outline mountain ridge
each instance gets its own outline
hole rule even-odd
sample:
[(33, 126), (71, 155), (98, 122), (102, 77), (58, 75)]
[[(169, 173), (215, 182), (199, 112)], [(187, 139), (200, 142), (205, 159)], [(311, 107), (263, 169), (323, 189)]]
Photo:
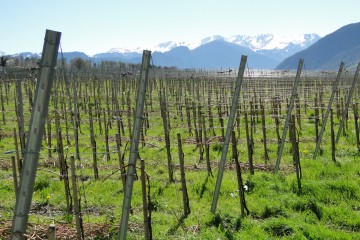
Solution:
[[(253, 68), (273, 68), (285, 58), (309, 46), (321, 38), (318, 34), (312, 33), (310, 34), (301, 34), (285, 36), (271, 34), (245, 35), (236, 35), (229, 37), (224, 37), (220, 35), (215, 35), (204, 38), (198, 41), (189, 43), (182, 41), (176, 42), (172, 41), (162, 42), (150, 49), (152, 51), (153, 59), (155, 65), (172, 67), (173, 66), (180, 68), (208, 68), (237, 67), (240, 56), (244, 54), (250, 55), (249, 60), (249, 66)], [(79, 57), (96, 62), (107, 61), (121, 61), (127, 63), (140, 63), (142, 56), (142, 48), (137, 48), (131, 49), (122, 47), (120, 48), (112, 48), (105, 52), (92, 55), (87, 55), (82, 52), (64, 52), (63, 55), (66, 60), (70, 61), (75, 58)], [(24, 54), (17, 54), (19, 55), (29, 57), (30, 53)], [(214, 48), (215, 44), (219, 48)]]
[(283, 60), (276, 68), (280, 70), (287, 69), (296, 69), (298, 60), (303, 57), (307, 69), (316, 69), (331, 70), (338, 69), (340, 62), (344, 61), (347, 66), (355, 66), (360, 60), (360, 22), (346, 25), (327, 35), (309, 47)]

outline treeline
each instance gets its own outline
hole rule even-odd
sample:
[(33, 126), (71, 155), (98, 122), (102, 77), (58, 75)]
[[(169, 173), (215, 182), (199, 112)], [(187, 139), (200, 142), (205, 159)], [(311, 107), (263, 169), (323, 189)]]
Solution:
[[(99, 70), (103, 72), (108, 71), (117, 71), (121, 70), (123, 74), (125, 73), (130, 74), (135, 73), (139, 71), (141, 67), (141, 63), (127, 63), (119, 61), (111, 61), (107, 60), (99, 62), (95, 62), (94, 60), (90, 59), (84, 59), (80, 57), (71, 59), (69, 62), (65, 59), (59, 58), (57, 66), (65, 67), (68, 71), (73, 72), (91, 72), (95, 70)], [(32, 54), (27, 57), (23, 55), (15, 55), (1, 56), (1, 67), (6, 68), (36, 68), (40, 66), (40, 56)], [(177, 70), (177, 67), (164, 67), (153, 65), (151, 67), (156, 69), (173, 70)]]

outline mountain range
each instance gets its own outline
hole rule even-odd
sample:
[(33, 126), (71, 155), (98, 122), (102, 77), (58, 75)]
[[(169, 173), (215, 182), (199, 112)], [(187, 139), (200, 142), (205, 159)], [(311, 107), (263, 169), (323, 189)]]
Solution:
[[(319, 35), (313, 33), (311, 34), (301, 34), (289, 36), (284, 36), (269, 34), (262, 34), (253, 36), (243, 35), (237, 35), (226, 38), (222, 36), (218, 35), (207, 37), (197, 42), (185, 43), (187, 42), (176, 42), (170, 41), (161, 43), (151, 48), (153, 65), (183, 68), (204, 68), (208, 69), (213, 68), (238, 68), (241, 55), (248, 55), (248, 67), (255, 68), (271, 69), (276, 67), (281, 61), (297, 52), (306, 48), (320, 39)], [(142, 58), (142, 48), (133, 49), (119, 48), (113, 48), (108, 51), (90, 56), (82, 52), (64, 52), (63, 57), (69, 62), (73, 59), (78, 57), (95, 62), (107, 61), (119, 61), (127, 63), (140, 63)], [(38, 57), (41, 54), (25, 52), (16, 54), (14, 56), (31, 57)]]
[[(153, 64), (160, 66), (175, 66), (179, 68), (214, 68), (229, 67), (233, 68), (238, 66), (241, 55), (248, 55), (248, 65), (252, 68), (265, 68), (270, 69), (274, 68), (284, 59), (306, 48), (320, 39), (320, 35), (314, 34), (301, 34), (290, 36), (282, 36), (270, 34), (262, 34), (253, 36), (241, 35), (236, 35), (228, 38), (218, 35), (207, 37), (197, 42), (188, 43), (184, 42), (174, 42), (170, 41), (161, 43), (152, 48), (152, 52)], [(132, 50), (121, 48), (112, 48), (108, 52), (93, 55), (93, 59), (96, 61), (104, 59), (116, 60), (126, 62), (139, 63), (141, 60), (142, 50), (138, 48)]]
[[(152, 53), (152, 64), (158, 66), (177, 67), (182, 69), (189, 68), (217, 69), (224, 68), (238, 68), (241, 55), (248, 55), (248, 68), (267, 69), (296, 69), (299, 59), (303, 57), (306, 69), (323, 70), (336, 70), (342, 60), (347, 68), (355, 67), (360, 60), (360, 23), (354, 23), (342, 27), (322, 38), (316, 34), (301, 34), (290, 36), (282, 36), (270, 34), (262, 34), (253, 36), (241, 35), (237, 35), (226, 38), (220, 35), (210, 36), (199, 41), (190, 43), (169, 41), (158, 44), (151, 49)], [(69, 63), (72, 59), (80, 57), (86, 60), (90, 60), (94, 63), (105, 61), (120, 61), (126, 63), (140, 63), (142, 58), (142, 49), (113, 48), (108, 51), (90, 56), (82, 52), (64, 52), (63, 56)], [(40, 57), (38, 53), (18, 53), (14, 56), (31, 57)]]
[(276, 69), (296, 69), (300, 58), (303, 58), (306, 68), (316, 70), (318, 69), (329, 70), (339, 69), (338, 68), (342, 60), (345, 62), (345, 66), (349, 68), (355, 68), (360, 60), (360, 23), (355, 23), (344, 26), (334, 32), (327, 35), (309, 47), (287, 58), (276, 67)]

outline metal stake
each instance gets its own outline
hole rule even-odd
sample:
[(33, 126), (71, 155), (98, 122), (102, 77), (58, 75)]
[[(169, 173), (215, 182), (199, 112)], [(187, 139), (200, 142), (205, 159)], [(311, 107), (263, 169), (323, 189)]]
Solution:
[(39, 73), (40, 79), (37, 85), (36, 92), (36, 97), (32, 112), (29, 132), (24, 155), (24, 165), (21, 175), (21, 179), (18, 197), (16, 203), (13, 221), (12, 232), (12, 240), (24, 240), (27, 226), (34, 185), (35, 181), (40, 149), (44, 130), (45, 123), (48, 111), (48, 106), (54, 77), (59, 45), (61, 36), (61, 32), (46, 30), (44, 45), (42, 55), (40, 72)]

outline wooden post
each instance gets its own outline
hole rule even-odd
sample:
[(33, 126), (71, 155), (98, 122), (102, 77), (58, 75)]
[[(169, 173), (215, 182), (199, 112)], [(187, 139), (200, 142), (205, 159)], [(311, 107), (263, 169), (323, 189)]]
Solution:
[(95, 139), (93, 122), (92, 109), (91, 105), (89, 103), (89, 108), (88, 106), (89, 112), (89, 122), (90, 138), (92, 151), (93, 161), (94, 180), (98, 179), (98, 175), (97, 158), (96, 141)]
[(48, 240), (56, 240), (56, 228), (55, 224), (50, 224), (48, 228), (47, 234)]
[(64, 181), (64, 185), (66, 201), (67, 209), (67, 213), (70, 214), (72, 210), (72, 200), (70, 190), (68, 174), (68, 166), (65, 159), (64, 154), (62, 138), (61, 130), (59, 130), (58, 133), (58, 141), (57, 139), (58, 145), (58, 150), (57, 148), (58, 153), (60, 173), (60, 180), (62, 180)]
[(19, 136), (20, 142), (21, 156), (24, 157), (25, 142), (24, 125), (24, 120), (23, 101), (22, 94), (21, 81), (19, 80), (16, 81), (17, 99), (17, 114), (18, 118)]
[(245, 123), (246, 136), (247, 142), (248, 155), (249, 169), (251, 175), (255, 174), (254, 173), (253, 160), (253, 146), (252, 142), (253, 140), (250, 133), (249, 128), (248, 114), (246, 110), (244, 113)]
[(281, 157), (282, 157), (283, 148), (285, 143), (286, 136), (289, 124), (291, 118), (291, 114), (294, 104), (295, 98), (297, 94), (297, 88), (300, 78), (300, 76), (302, 68), (304, 61), (303, 59), (300, 59), (294, 84), (292, 90), (291, 98), (287, 114), (285, 125), (284, 127), (280, 145), (276, 163), (274, 171), (276, 174), (278, 170), (279, 170)]
[(189, 100), (187, 97), (185, 100), (185, 105), (187, 120), (188, 131), (190, 136), (192, 136), (192, 132), (191, 117), (190, 109)]
[(298, 186), (298, 191), (301, 191), (301, 187), (300, 168), (300, 163), (299, 150), (297, 138), (296, 134), (295, 119), (294, 115), (293, 114), (289, 125), (290, 127), (289, 131), (292, 147), (293, 163), (295, 167), (297, 180)]
[(232, 150), (233, 158), (235, 162), (237, 177), (238, 186), (240, 201), (241, 216), (245, 216), (245, 214), (244, 210), (246, 210), (248, 215), (249, 213), (249, 211), (246, 205), (245, 196), (244, 190), (240, 164), (238, 159), (237, 142), (235, 135), (235, 133), (233, 130), (232, 135)]
[(15, 156), (11, 156), (12, 170), (13, 176), (14, 186), (14, 190), (16, 198), (17, 200), (18, 196), (18, 187), (19, 189), (17, 175), (16, 165)]
[(264, 105), (260, 104), (261, 113), (262, 125), (263, 138), (264, 154), (265, 163), (266, 165), (269, 159), (268, 151), (267, 146), (267, 141), (266, 128), (266, 124), (265, 119), (266, 121), (265, 114), (265, 110)]
[(213, 120), (212, 107), (211, 100), (211, 96), (209, 92), (208, 101), (208, 113), (209, 123), (209, 127), (213, 135), (215, 136), (214, 124)]
[(242, 55), (238, 73), (235, 90), (232, 101), (231, 109), (227, 127), (226, 134), (223, 145), (221, 158), (219, 166), (219, 172), (218, 170), (217, 180), (214, 193), (213, 198), (211, 209), (211, 213), (215, 213), (222, 180), (225, 166), (226, 158), (229, 146), (230, 141), (231, 133), (233, 130), (234, 121), (237, 108), (238, 104), (238, 100), (240, 95), (241, 85), (243, 81), (243, 77), (247, 59), (247, 56), (243, 55)]
[(332, 158), (333, 162), (336, 162), (336, 158), (335, 153), (336, 152), (335, 141), (334, 125), (333, 118), (333, 111), (334, 110), (330, 109), (330, 114), (331, 130), (331, 144)]
[(359, 152), (360, 150), (360, 141), (359, 126), (358, 122), (359, 118), (358, 109), (358, 103), (354, 103), (353, 105), (354, 119), (355, 128), (356, 136), (356, 144), (357, 146)]
[(36, 91), (36, 97), (31, 117), (28, 138), (26, 142), (26, 151), (24, 155), (24, 162), (19, 191), (19, 196), (16, 202), (12, 228), (12, 240), (21, 240), (25, 239), (25, 237), (31, 202), (39, 157), (39, 153), (41, 145), (48, 108), (49, 100), (54, 77), (58, 51), (61, 35), (61, 33), (49, 30), (46, 30), (43, 52), (42, 53), (41, 66), (39, 74), (39, 80)]
[(145, 98), (146, 94), (146, 89), (148, 78), (149, 69), (150, 63), (151, 51), (144, 50), (143, 53), (142, 65), (140, 75), (140, 81), (138, 85), (137, 97), (134, 122), (130, 149), (129, 164), (126, 183), (126, 187), (124, 196), (123, 201), (122, 213), (120, 225), (119, 236), (118, 234), (119, 239), (126, 239), (126, 235), (127, 231), (129, 216), (131, 205), (131, 200), (133, 187), (133, 183), (135, 179), (136, 161), (138, 157), (138, 149), (140, 133), (141, 129)]
[(340, 124), (340, 126), (337, 133), (336, 138), (336, 143), (338, 143), (342, 129), (343, 129), (344, 123), (345, 120), (348, 112), (348, 110), (352, 97), (355, 87), (356, 81), (358, 77), (360, 69), (360, 63), (359, 63), (356, 70), (353, 81), (352, 80), (352, 85), (350, 89), (349, 93), (347, 97), (347, 100), (344, 111), (342, 113), (342, 118)]
[(333, 86), (332, 92), (325, 115), (323, 119), (321, 129), (319, 135), (317, 139), (316, 147), (314, 152), (313, 159), (316, 159), (318, 151), (319, 150), (322, 139), (323, 134), (325, 130), (327, 119), (329, 115), (334, 98), (337, 91), (340, 80), (341, 74), (343, 70), (344, 64), (344, 62), (341, 62), (334, 85)]
[(317, 95), (316, 95), (314, 103), (315, 105), (315, 122), (314, 120), (315, 124), (315, 140), (318, 141), (319, 135), (319, 121), (320, 123), (319, 108), (318, 99)]
[(196, 122), (197, 116), (196, 105), (194, 101), (192, 103), (193, 120), (195, 134), (196, 142), (197, 146), (198, 146), (200, 142), (199, 137), (199, 131), (197, 125), (197, 120)]
[[(79, 161), (80, 159), (80, 155), (78, 139), (79, 132), (78, 128), (79, 128), (78, 113), (77, 94), (76, 78), (74, 78), (72, 86), (73, 90), (73, 107), (74, 107), (72, 119), (74, 135), (75, 144), (76, 152), (76, 157)], [(70, 107), (70, 112), (71, 110), (71, 104)]]
[(52, 143), (51, 139), (52, 141), (51, 136), (51, 121), (50, 116), (48, 116), (47, 121), (47, 136), (48, 152), (48, 156), (51, 160), (52, 156)]
[(172, 157), (171, 154), (170, 135), (170, 130), (168, 122), (169, 122), (168, 116), (167, 114), (165, 94), (160, 90), (159, 93), (159, 101), (161, 110), (161, 114), (163, 122), (164, 134), (166, 149), (167, 154), (168, 170), (169, 178), (169, 182), (174, 182), (173, 175)]
[(178, 150), (180, 166), (181, 181), (183, 197), (183, 216), (186, 217), (187, 217), (188, 214), (190, 214), (190, 210), (189, 201), (186, 184), (185, 174), (184, 161), (184, 154), (182, 149), (182, 145), (180, 133), (177, 134), (178, 146)]
[(74, 201), (74, 212), (76, 224), (76, 232), (77, 240), (81, 240), (83, 236), (81, 223), (80, 212), (78, 195), (77, 184), (76, 171), (75, 164), (75, 160), (74, 156), (72, 156), (70, 157), (71, 163), (71, 170), (72, 182), (72, 186)]
[(104, 108), (103, 110), (104, 127), (105, 143), (105, 150), (106, 160), (108, 161), (110, 160), (110, 156), (109, 139), (109, 129), (108, 131), (109, 126), (108, 126), (106, 118), (106, 113)]
[(208, 175), (209, 175), (213, 176), (211, 168), (210, 155), (210, 148), (208, 140), (206, 127), (205, 122), (205, 117), (206, 116), (202, 115), (202, 119), (203, 119), (202, 123), (202, 127), (204, 136), (205, 154), (206, 158), (206, 162)]
[(149, 217), (149, 209), (147, 199), (146, 180), (145, 163), (143, 159), (141, 159), (141, 175), (142, 193), (143, 209), (144, 223), (145, 239), (148, 240), (152, 239), (151, 237), (152, 233), (151, 232), (151, 228), (150, 224), (151, 224)]
[(281, 141), (279, 130), (280, 121), (279, 120), (279, 112), (278, 110), (279, 106), (278, 102), (280, 102), (278, 98), (274, 98), (272, 102), (273, 104), (273, 115), (275, 122), (276, 127), (276, 131), (278, 143), (282, 142)]
[(296, 117), (298, 125), (300, 130), (302, 129), (301, 124), (301, 109), (300, 100), (298, 96), (297, 95), (296, 102)]
[(17, 135), (16, 128), (13, 129), (14, 138), (15, 150), (17, 163), (18, 167), (18, 171), (20, 175), (22, 170), (22, 165), (19, 152), (18, 144)]
[(126, 180), (125, 176), (126, 176), (125, 166), (121, 152), (121, 143), (120, 136), (117, 132), (116, 137), (117, 154), (118, 156), (119, 166), (120, 170), (122, 183), (124, 192), (125, 190), (126, 185), (125, 184)]
[(221, 104), (219, 101), (217, 105), (218, 111), (218, 117), (219, 119), (221, 132), (222, 140), (225, 138), (224, 127), (224, 122), (222, 110)]
[[(3, 94), (2, 85), (0, 82), (0, 95), (1, 105), (2, 117), (2, 121), (5, 126), (6, 123), (5, 114), (4, 99)], [(6, 89), (6, 86), (5, 87)]]

